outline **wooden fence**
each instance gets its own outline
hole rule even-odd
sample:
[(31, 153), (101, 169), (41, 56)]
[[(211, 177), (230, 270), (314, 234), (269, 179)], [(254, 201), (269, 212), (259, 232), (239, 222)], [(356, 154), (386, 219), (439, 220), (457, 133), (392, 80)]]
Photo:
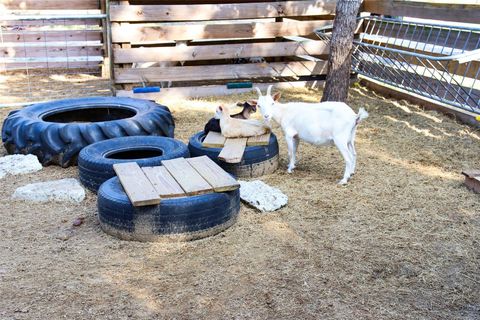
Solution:
[(102, 20), (89, 18), (92, 12), (100, 13), (99, 1), (95, 0), (80, 1), (80, 0), (65, 1), (51, 0), (47, 1), (5, 0), (0, 0), (0, 49), (0, 70), (6, 71), (13, 70), (59, 68), (86, 68), (100, 70), (104, 57), (103, 47), (104, 43), (102, 25)]
[[(156, 4), (140, 4), (134, 1), (110, 2), (110, 14), (114, 69), (113, 75), (115, 83), (128, 91), (133, 86), (145, 84), (158, 84), (164, 87), (187, 87), (186, 91), (198, 93), (197, 85), (218, 84), (218, 91), (226, 90), (225, 83), (230, 82), (255, 81), (262, 82), (285, 79), (296, 80), (309, 79), (327, 74), (325, 60), (328, 55), (328, 47), (312, 34), (315, 29), (332, 23), (336, 0), (308, 1), (253, 2), (231, 3), (223, 2), (204, 4), (198, 2), (178, 1), (174, 4), (170, 1), (156, 1)], [(117, 94), (124, 95), (129, 92), (120, 90)], [(215, 90), (206, 90), (212, 94)]]
[(45, 1), (21, 0), (0, 0), (0, 73), (2, 77), (0, 84), (0, 106), (18, 103), (27, 103), (65, 97), (110, 94), (110, 83), (101, 76), (109, 74), (109, 67), (103, 68), (106, 50), (106, 28), (102, 14), (103, 1), (95, 0), (49, 0)]

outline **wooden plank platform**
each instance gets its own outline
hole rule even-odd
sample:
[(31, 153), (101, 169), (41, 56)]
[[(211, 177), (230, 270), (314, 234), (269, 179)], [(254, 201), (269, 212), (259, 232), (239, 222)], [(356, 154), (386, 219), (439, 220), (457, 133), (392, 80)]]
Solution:
[(194, 195), (211, 192), (214, 190), (209, 183), (188, 163), (186, 159), (182, 158), (176, 158), (178, 159), (166, 160), (162, 161), (163, 165), (182, 188), (187, 195)]
[(237, 163), (241, 162), (245, 148), (246, 148), (247, 138), (237, 138), (235, 139), (227, 139), (222, 150), (218, 156), (219, 159), (228, 163)]
[(177, 197), (186, 196), (185, 192), (177, 182), (171, 175), (165, 167), (161, 166), (155, 167), (143, 167), (142, 169), (146, 176), (149, 180), (157, 192), (161, 199)]
[(216, 132), (210, 131), (207, 135), (202, 143), (202, 146), (208, 148), (220, 148), (224, 146), (226, 138), (220, 133)]
[(187, 159), (187, 161), (213, 188), (214, 192), (221, 192), (234, 190), (239, 188), (239, 184), (232, 176), (227, 173), (207, 156), (203, 156), (199, 157), (191, 158)]
[(133, 205), (134, 206), (139, 206), (154, 205), (160, 203), (160, 197), (137, 163), (133, 162), (124, 163), (114, 164), (113, 167), (124, 189)]
[(269, 143), (271, 133), (267, 133), (259, 136), (249, 137), (247, 141), (247, 146), (257, 146), (268, 145)]

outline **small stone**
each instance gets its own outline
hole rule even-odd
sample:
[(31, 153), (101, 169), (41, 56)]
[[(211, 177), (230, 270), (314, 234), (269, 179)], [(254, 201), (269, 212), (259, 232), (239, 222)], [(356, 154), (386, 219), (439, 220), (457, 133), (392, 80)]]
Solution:
[(0, 179), (4, 178), (7, 175), (14, 175), (25, 174), (35, 172), (41, 170), (42, 166), (35, 155), (27, 154), (29, 155), (14, 154), (16, 155), (8, 155), (0, 158)]
[(69, 239), (74, 235), (74, 231), (72, 229), (68, 228), (69, 229), (64, 229), (59, 231), (55, 234), (55, 238), (63, 241), (67, 241)]
[(17, 188), (11, 198), (38, 202), (56, 201), (81, 202), (85, 197), (85, 191), (76, 178), (68, 178), (66, 179), (54, 180), (50, 181), (30, 184)]
[(259, 180), (258, 180), (248, 182), (246, 181), (239, 181), (240, 185), (240, 196), (242, 200), (253, 206), (263, 212), (267, 212), (274, 211), (286, 205), (288, 201), (288, 197), (284, 194), (278, 189), (270, 186)]
[(78, 217), (74, 219), (72, 223), (73, 226), (79, 226), (83, 223), (84, 219), (84, 217)]

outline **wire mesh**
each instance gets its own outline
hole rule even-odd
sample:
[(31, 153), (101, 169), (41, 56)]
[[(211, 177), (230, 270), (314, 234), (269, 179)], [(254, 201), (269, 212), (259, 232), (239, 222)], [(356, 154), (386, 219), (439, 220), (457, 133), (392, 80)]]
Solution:
[[(480, 29), (464, 27), (403, 21), (404, 20), (376, 17), (365, 17), (360, 20), (360, 32), (354, 42), (354, 47), (352, 55), (352, 70), (365, 76), (425, 97), (469, 111), (480, 113)], [(331, 27), (317, 30), (316, 35), (324, 41), (331, 41)]]
[(76, 16), (44, 16), (0, 17), (0, 106), (8, 106), (64, 98), (98, 95), (111, 95), (111, 85), (106, 72), (102, 77), (103, 49), (102, 22), (106, 15), (80, 15)]

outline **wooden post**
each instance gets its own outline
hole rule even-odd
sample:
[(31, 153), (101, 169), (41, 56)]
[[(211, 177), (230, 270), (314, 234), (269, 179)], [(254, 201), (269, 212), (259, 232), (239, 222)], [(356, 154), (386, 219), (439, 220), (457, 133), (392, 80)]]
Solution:
[(353, 42), (354, 32), (357, 26), (356, 19), (360, 6), (362, 0), (338, 0), (336, 7), (336, 13), (333, 26), (332, 38), (330, 42), (330, 53), (328, 61), (328, 70), (324, 92), (321, 101), (346, 101), (348, 95), (348, 91), (350, 79), (351, 61), (351, 57)]

